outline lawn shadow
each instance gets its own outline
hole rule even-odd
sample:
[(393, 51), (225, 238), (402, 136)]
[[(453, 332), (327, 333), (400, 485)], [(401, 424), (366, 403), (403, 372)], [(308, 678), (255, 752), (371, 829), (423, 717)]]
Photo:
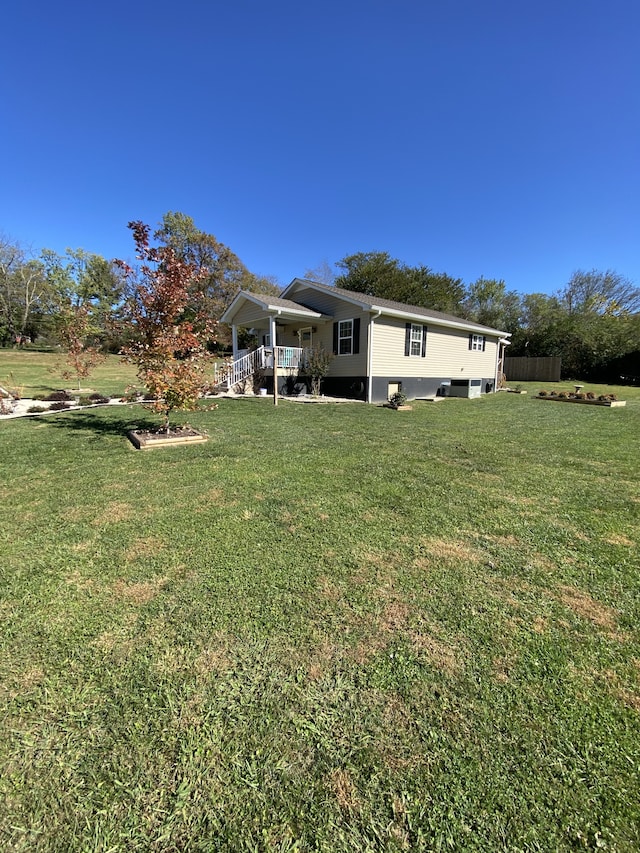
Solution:
[(129, 410), (114, 412), (112, 408), (106, 406), (90, 410), (70, 411), (54, 415), (45, 414), (27, 419), (30, 423), (45, 424), (68, 431), (87, 432), (93, 433), (96, 437), (112, 435), (126, 438), (129, 430), (153, 430), (158, 428), (158, 421), (141, 412), (134, 412)]

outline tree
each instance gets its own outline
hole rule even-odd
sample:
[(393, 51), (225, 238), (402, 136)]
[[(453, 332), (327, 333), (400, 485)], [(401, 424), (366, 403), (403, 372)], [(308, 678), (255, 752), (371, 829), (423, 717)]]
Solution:
[(501, 280), (487, 279), (480, 277), (468, 287), (467, 295), (464, 306), (467, 317), (483, 325), (506, 331), (514, 331), (519, 324), (521, 309), (520, 298), (515, 291), (507, 291), (505, 282)]
[(39, 261), (29, 256), (26, 250), (18, 243), (5, 236), (0, 235), (0, 343), (16, 343), (27, 337), (35, 338), (36, 331), (32, 321), (36, 310), (45, 308), (49, 302), (51, 291), (43, 266)]
[(445, 273), (436, 273), (424, 265), (415, 269), (414, 274), (417, 280), (420, 302), (414, 303), (423, 307), (458, 316), (462, 313), (466, 291), (462, 279), (453, 277)]
[(204, 309), (202, 296), (197, 286), (207, 274), (206, 269), (184, 260), (172, 246), (150, 247), (149, 242), (150, 227), (136, 220), (127, 226), (132, 230), (138, 258), (142, 263), (137, 273), (122, 261), (116, 261), (131, 283), (131, 294), (123, 308), (123, 319), (129, 324), (131, 341), (122, 351), (123, 359), (137, 366), (139, 378), (146, 388), (151, 399), (150, 408), (163, 416), (163, 431), (170, 432), (170, 416), (174, 409), (188, 411), (195, 409), (204, 383), (204, 372), (209, 355), (207, 347), (214, 335), (214, 324)]
[(54, 323), (58, 338), (66, 353), (66, 362), (70, 369), (62, 369), (61, 374), (64, 379), (72, 379), (77, 382), (77, 389), (81, 390), (81, 381), (89, 376), (92, 370), (106, 359), (97, 347), (93, 346), (89, 342), (92, 336), (101, 331), (93, 325), (90, 308), (86, 305), (75, 305), (70, 301), (65, 305), (60, 307), (55, 317)]
[(345, 272), (335, 279), (336, 286), (373, 296), (444, 312), (456, 314), (460, 312), (465, 292), (464, 286), (461, 279), (456, 279), (444, 273), (436, 273), (426, 266), (412, 267), (405, 265), (385, 252), (368, 252), (347, 256), (336, 264)]
[(68, 248), (63, 256), (50, 249), (43, 249), (41, 256), (47, 278), (57, 299), (58, 305), (64, 310), (70, 305), (76, 307), (85, 306), (91, 314), (94, 328), (106, 331), (109, 317), (114, 307), (122, 300), (124, 283), (117, 267), (101, 256), (79, 248), (75, 250)]
[(336, 272), (325, 258), (316, 268), (307, 268), (303, 274), (303, 278), (309, 280), (329, 285), (333, 285), (336, 279)]
[[(193, 219), (182, 213), (169, 211), (164, 215), (160, 226), (155, 232), (154, 237), (166, 246), (174, 250), (176, 256), (196, 269), (204, 271), (193, 283), (192, 290), (200, 296), (202, 307), (212, 319), (217, 321), (240, 289), (277, 296), (281, 289), (271, 277), (257, 275), (249, 271), (233, 251), (214, 236), (197, 228)], [(230, 341), (230, 332), (219, 328), (217, 337), (219, 342), (228, 345)]]
[(628, 279), (611, 269), (604, 272), (593, 269), (588, 272), (578, 270), (573, 273), (567, 285), (557, 295), (569, 314), (580, 314), (591, 313), (600, 315), (623, 316), (640, 312), (640, 290)]
[(345, 257), (337, 262), (337, 266), (345, 271), (335, 279), (335, 286), (372, 296), (400, 301), (398, 297), (406, 284), (406, 277), (403, 272), (399, 261), (393, 258), (386, 252), (360, 252)]
[(628, 280), (613, 271), (600, 272), (592, 269), (590, 272), (576, 271), (564, 288), (551, 296), (543, 294), (529, 294), (522, 297), (520, 323), (513, 337), (512, 355), (557, 356), (562, 357), (562, 372), (564, 376), (596, 381), (609, 376), (611, 363), (621, 363), (625, 356), (638, 350), (640, 337), (640, 291)]

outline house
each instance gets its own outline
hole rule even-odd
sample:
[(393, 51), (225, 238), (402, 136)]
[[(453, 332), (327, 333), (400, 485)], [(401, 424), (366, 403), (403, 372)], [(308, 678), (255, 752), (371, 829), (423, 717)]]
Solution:
[[(267, 386), (273, 389), (274, 351), (276, 355), (275, 368), (279, 391), (285, 394), (296, 387), (292, 377), (304, 371), (304, 350), (321, 346), (334, 355), (322, 387), (323, 393), (380, 403), (399, 390), (409, 398), (431, 397), (438, 395), (477, 396), (497, 389), (509, 333), (440, 312), (362, 294), (296, 277), (278, 298), (244, 291), (239, 292), (220, 319), (232, 327), (234, 363), (227, 380), (230, 386), (260, 370)], [(257, 341), (258, 347), (251, 351), (238, 350), (239, 328), (249, 329)]]

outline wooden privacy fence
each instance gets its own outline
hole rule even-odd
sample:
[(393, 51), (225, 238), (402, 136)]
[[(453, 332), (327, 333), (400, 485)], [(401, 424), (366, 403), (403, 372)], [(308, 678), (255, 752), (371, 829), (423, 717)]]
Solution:
[(556, 382), (560, 381), (561, 371), (561, 357), (505, 357), (504, 372), (508, 382), (517, 381), (541, 381)]

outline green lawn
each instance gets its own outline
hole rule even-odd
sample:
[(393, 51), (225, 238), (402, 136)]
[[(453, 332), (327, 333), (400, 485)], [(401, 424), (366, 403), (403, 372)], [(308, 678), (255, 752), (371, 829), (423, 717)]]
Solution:
[(0, 848), (10, 851), (85, 851), (638, 850), (640, 846), (640, 533), (640, 389), (615, 389), (628, 406), (608, 409), (533, 400), (529, 393), (415, 404), (409, 413), (355, 404), (308, 405), (257, 399), (220, 400), (219, 408), (189, 417), (211, 437), (205, 445), (136, 453), (123, 435), (152, 417), (139, 406), (114, 407), (0, 422), (1, 647)]
[[(59, 389), (77, 387), (74, 381), (62, 379), (62, 371), (69, 369), (63, 353), (57, 354), (29, 350), (11, 349), (0, 349), (0, 386), (17, 391), (21, 397), (32, 397), (36, 395), (44, 395)], [(104, 363), (98, 366), (87, 380), (82, 380), (82, 386), (109, 396), (120, 396), (128, 385), (136, 384), (136, 370), (134, 366), (123, 363), (118, 355), (109, 355)]]

